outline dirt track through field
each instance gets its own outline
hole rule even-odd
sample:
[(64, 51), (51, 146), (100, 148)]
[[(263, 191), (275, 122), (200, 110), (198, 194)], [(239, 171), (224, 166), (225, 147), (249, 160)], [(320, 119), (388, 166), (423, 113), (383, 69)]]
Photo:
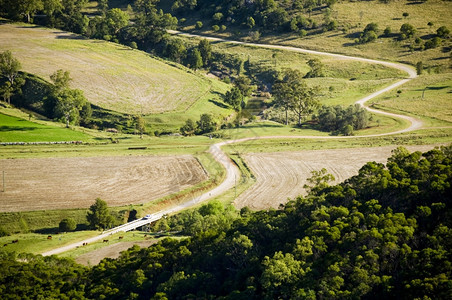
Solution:
[[(244, 154), (243, 157), (258, 181), (252, 187), (244, 192), (234, 201), (234, 205), (239, 209), (246, 206), (254, 210), (258, 210), (272, 208), (278, 208), (279, 204), (287, 202), (288, 197), (293, 199), (300, 195), (305, 195), (306, 193), (303, 187), (307, 182), (307, 178), (311, 177), (311, 171), (318, 170), (326, 168), (329, 173), (333, 174), (337, 183), (341, 182), (350, 177), (357, 174), (359, 170), (366, 162), (371, 161), (386, 163), (387, 159), (390, 155), (395, 146), (388, 147), (324, 150), (293, 152), (255, 153)], [(407, 150), (424, 152), (433, 148), (433, 146), (406, 146)]]
[(144, 203), (182, 190), (206, 180), (207, 176), (204, 169), (194, 157), (187, 155), (181, 156), (136, 156), (77, 158), (52, 158), (0, 160), (0, 169), (5, 171), (6, 192), (0, 194), (0, 212), (58, 209), (81, 208), (89, 207), (98, 197), (106, 201), (110, 206), (114, 206)]

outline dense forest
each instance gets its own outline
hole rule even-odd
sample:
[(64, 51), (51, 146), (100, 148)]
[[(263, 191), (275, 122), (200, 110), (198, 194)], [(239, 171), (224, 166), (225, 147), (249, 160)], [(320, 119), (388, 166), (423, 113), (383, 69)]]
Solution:
[(92, 268), (86, 268), (66, 259), (26, 255), (1, 254), (0, 292), (3, 299), (51, 298), (72, 299), (319, 299), (359, 298), (378, 299), (449, 299), (452, 292), (451, 268), (452, 232), (451, 227), (452, 145), (424, 153), (417, 152), (411, 153), (403, 148), (395, 149), (386, 165), (370, 161), (360, 169), (359, 174), (338, 185), (329, 186), (330, 175), (317, 171), (310, 180), (309, 195), (292, 200), (275, 210), (253, 212), (245, 208), (238, 212), (217, 202), (208, 203), (197, 209), (164, 219), (155, 225), (155, 230), (180, 230), (182, 238), (168, 238), (144, 250), (136, 246), (124, 252), (117, 260), (105, 259)]

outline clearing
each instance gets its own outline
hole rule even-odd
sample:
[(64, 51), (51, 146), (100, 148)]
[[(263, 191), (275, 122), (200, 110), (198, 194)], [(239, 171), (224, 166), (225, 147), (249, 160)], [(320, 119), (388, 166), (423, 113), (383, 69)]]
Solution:
[[(398, 146), (384, 146), (386, 147), (370, 148), (336, 149), (294, 152), (256, 153), (251, 153), (243, 154), (242, 156), (250, 168), (256, 179), (256, 183), (249, 189), (240, 195), (234, 202), (235, 207), (239, 209), (246, 206), (254, 210), (259, 210), (273, 208), (278, 208), (279, 204), (287, 202), (288, 197), (292, 199), (300, 195), (307, 195), (303, 187), (307, 182), (307, 178), (311, 177), (311, 171), (326, 168), (328, 172), (334, 175), (336, 184), (352, 176), (358, 174), (359, 169), (367, 162), (374, 161), (386, 164), (387, 158), (391, 156), (391, 151)], [(411, 151), (427, 151), (435, 147), (430, 145), (423, 146), (404, 146)]]
[(144, 156), (49, 158), (0, 160), (0, 169), (5, 171), (5, 178), (6, 192), (2, 192), (0, 196), (0, 211), (5, 212), (60, 209), (87, 208), (99, 197), (107, 202), (111, 206), (115, 206), (145, 203), (178, 192), (202, 182), (208, 178), (205, 170), (195, 157), (188, 155), (180, 155), (178, 156)]

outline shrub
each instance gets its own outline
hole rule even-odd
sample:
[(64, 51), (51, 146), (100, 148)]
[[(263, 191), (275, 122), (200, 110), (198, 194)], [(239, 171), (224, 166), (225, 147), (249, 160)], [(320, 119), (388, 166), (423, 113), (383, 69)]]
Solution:
[(197, 21), (195, 25), (196, 30), (197, 29), (201, 29), (203, 27), (203, 23), (201, 21)]
[(2, 227), (0, 225), (0, 237), (8, 236), (10, 235), (8, 231), (7, 231)]
[(66, 232), (73, 231), (75, 230), (77, 225), (75, 220), (71, 218), (66, 218), (62, 220), (61, 221), (59, 224), (59, 231), (62, 232)]
[(402, 40), (407, 39), (413, 37), (416, 32), (416, 30), (413, 25), (406, 23), (402, 25), (400, 29), (400, 37)]
[(437, 36), (443, 38), (448, 38), (449, 34), (450, 34), (450, 30), (445, 26), (442, 26), (437, 29)]

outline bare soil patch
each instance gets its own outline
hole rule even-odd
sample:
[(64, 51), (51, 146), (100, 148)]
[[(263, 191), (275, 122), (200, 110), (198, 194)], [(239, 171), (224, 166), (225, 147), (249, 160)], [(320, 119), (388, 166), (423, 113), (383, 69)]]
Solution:
[(98, 264), (102, 259), (106, 258), (110, 258), (115, 259), (119, 257), (121, 252), (126, 250), (130, 248), (136, 244), (142, 248), (148, 247), (153, 244), (157, 242), (157, 240), (150, 240), (148, 241), (142, 241), (120, 242), (116, 243), (81, 255), (75, 259), (77, 263), (88, 266), (93, 266)]
[[(254, 185), (239, 196), (234, 202), (235, 207), (240, 208), (247, 206), (254, 210), (259, 210), (272, 208), (276, 208), (282, 203), (286, 203), (288, 198), (293, 199), (298, 196), (307, 194), (303, 187), (307, 182), (307, 178), (311, 177), (311, 171), (326, 168), (329, 173), (333, 174), (337, 183), (341, 182), (350, 177), (357, 174), (359, 170), (366, 162), (371, 161), (386, 163), (387, 158), (391, 156), (391, 151), (398, 146), (388, 146), (389, 147), (322, 150), (291, 152), (259, 153), (249, 153), (242, 156), (256, 177), (257, 181)], [(425, 146), (404, 146), (411, 151), (420, 151), (425, 152), (435, 147), (427, 145)]]
[(98, 197), (104, 200), (111, 206), (145, 203), (185, 189), (206, 180), (208, 177), (204, 169), (194, 157), (189, 155), (182, 155), (178, 156), (137, 156), (70, 158), (48, 158), (0, 160), (0, 169), (5, 171), (6, 192), (0, 193), (0, 211), (6, 212), (38, 210), (88, 208)]

